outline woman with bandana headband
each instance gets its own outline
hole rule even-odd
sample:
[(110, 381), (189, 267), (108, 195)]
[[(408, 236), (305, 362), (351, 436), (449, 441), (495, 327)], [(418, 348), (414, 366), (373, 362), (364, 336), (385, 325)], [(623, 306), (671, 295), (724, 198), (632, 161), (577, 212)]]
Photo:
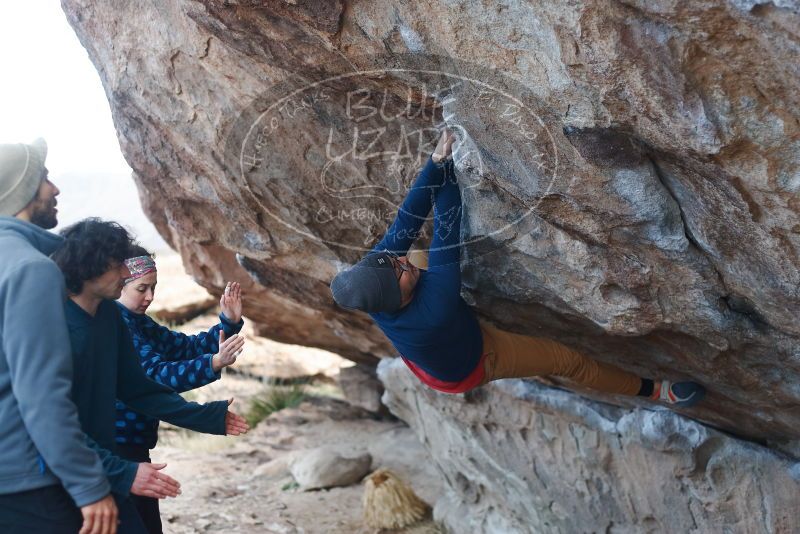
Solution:
[[(244, 339), (239, 334), (243, 324), (242, 317), (241, 287), (235, 282), (228, 283), (220, 300), (220, 323), (205, 332), (190, 336), (161, 326), (145, 314), (153, 300), (157, 281), (157, 269), (152, 255), (143, 248), (136, 246), (133, 251), (134, 256), (125, 262), (132, 275), (127, 280), (117, 303), (130, 332), (142, 366), (150, 378), (179, 392), (191, 390), (220, 379), (222, 369), (233, 364), (242, 350)], [(119, 453), (123, 458), (137, 462), (150, 461), (149, 450), (156, 446), (159, 421), (133, 411), (117, 401), (116, 439)], [(162, 532), (157, 498), (133, 496), (137, 509), (151, 534)]]

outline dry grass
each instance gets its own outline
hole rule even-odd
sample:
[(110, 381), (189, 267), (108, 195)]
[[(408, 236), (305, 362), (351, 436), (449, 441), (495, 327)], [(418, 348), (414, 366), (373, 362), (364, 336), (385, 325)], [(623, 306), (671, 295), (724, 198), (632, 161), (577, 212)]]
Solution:
[(278, 385), (271, 385), (263, 392), (252, 398), (250, 402), (250, 407), (245, 417), (249, 425), (253, 428), (260, 422), (274, 413), (287, 408), (292, 408), (298, 406), (306, 397), (305, 387), (297, 385), (284, 386)]
[(366, 478), (363, 502), (365, 524), (370, 527), (378, 529), (398, 529), (414, 525), (429, 516), (431, 510), (429, 505), (420, 499), (409, 485), (388, 469), (379, 469)]

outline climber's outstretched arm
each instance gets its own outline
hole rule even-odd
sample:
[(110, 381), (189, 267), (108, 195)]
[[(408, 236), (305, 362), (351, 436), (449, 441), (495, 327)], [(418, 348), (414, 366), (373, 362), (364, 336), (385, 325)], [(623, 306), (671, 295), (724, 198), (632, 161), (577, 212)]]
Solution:
[(448, 159), (443, 162), (443, 182), (436, 192), (434, 212), (434, 226), (429, 255), (429, 269), (442, 266), (452, 265), (458, 270), (460, 259), (460, 248), (461, 244), (460, 231), (462, 216), (462, 204), (460, 191), (455, 172), (453, 160)]
[(402, 256), (406, 254), (411, 245), (419, 235), (419, 231), (430, 212), (436, 191), (444, 182), (444, 170), (429, 158), (425, 166), (416, 179), (399, 209), (396, 218), (382, 239), (371, 251), (376, 252), (388, 250)]

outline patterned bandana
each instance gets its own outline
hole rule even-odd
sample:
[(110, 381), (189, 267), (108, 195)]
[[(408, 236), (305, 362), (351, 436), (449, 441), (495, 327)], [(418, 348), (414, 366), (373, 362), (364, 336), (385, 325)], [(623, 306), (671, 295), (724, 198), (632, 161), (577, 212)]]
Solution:
[(125, 260), (125, 264), (131, 273), (131, 276), (125, 280), (125, 285), (152, 272), (156, 272), (156, 264), (152, 257), (148, 256), (140, 256)]

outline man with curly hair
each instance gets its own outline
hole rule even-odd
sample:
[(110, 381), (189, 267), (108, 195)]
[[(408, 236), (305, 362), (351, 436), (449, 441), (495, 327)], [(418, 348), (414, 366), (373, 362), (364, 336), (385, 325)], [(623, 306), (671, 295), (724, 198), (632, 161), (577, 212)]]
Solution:
[(129, 497), (130, 494), (156, 498), (175, 497), (180, 491), (178, 482), (161, 472), (165, 464), (140, 463), (127, 461), (115, 455), (115, 400), (119, 399), (137, 412), (203, 433), (237, 435), (249, 429), (244, 419), (228, 410), (232, 400), (199, 404), (186, 401), (171, 389), (148, 378), (141, 366), (128, 329), (114, 300), (120, 297), (125, 281), (131, 274), (124, 261), (132, 255), (134, 243), (127, 231), (116, 223), (91, 218), (79, 222), (63, 230), (64, 243), (52, 257), (63, 273), (69, 295), (65, 311), (76, 371), (73, 387), (73, 395), (83, 430), (94, 441), (103, 461), (120, 513), (120, 532), (147, 533), (146, 528)]

